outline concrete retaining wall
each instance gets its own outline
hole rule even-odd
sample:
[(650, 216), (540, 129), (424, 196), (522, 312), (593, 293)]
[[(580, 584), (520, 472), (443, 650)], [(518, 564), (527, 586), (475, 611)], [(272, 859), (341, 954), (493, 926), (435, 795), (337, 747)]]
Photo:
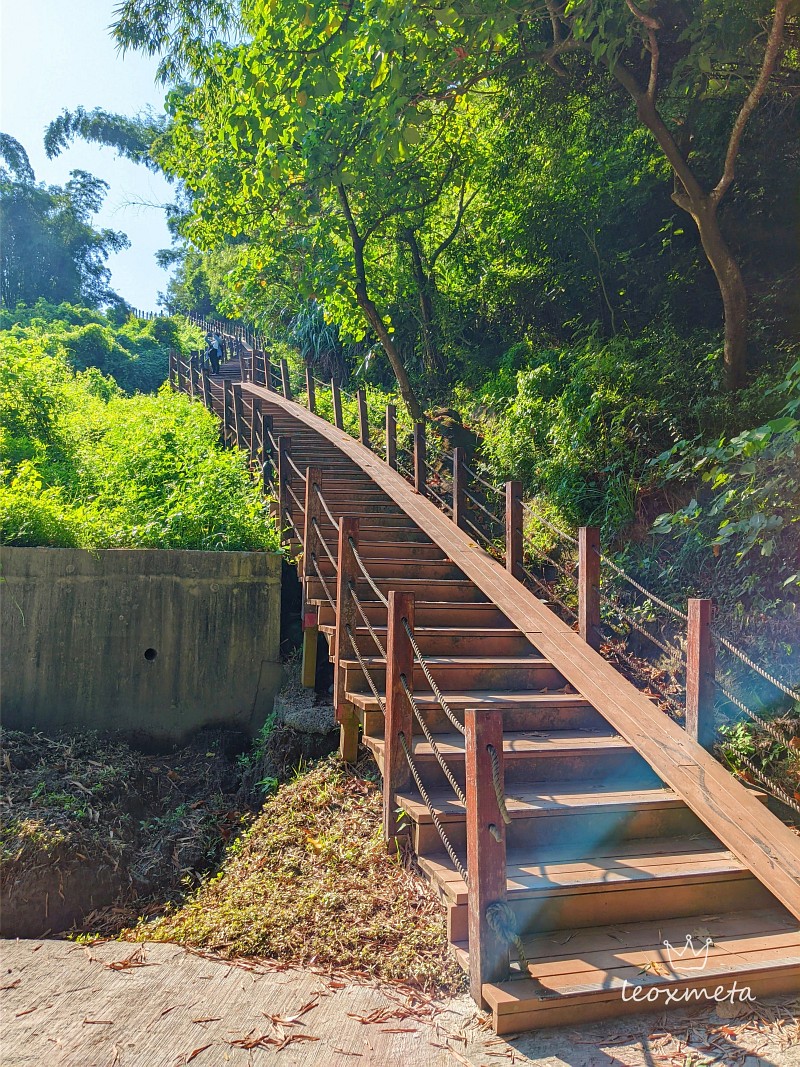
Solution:
[(0, 552), (0, 675), (3, 723), (7, 728), (52, 730), (76, 727), (119, 732), (131, 738), (162, 743), (179, 742), (201, 726), (220, 724), (255, 732), (269, 713), (283, 673), (279, 662), (281, 557), (264, 553), (121, 550), (90, 552), (84, 550), (4, 548)]

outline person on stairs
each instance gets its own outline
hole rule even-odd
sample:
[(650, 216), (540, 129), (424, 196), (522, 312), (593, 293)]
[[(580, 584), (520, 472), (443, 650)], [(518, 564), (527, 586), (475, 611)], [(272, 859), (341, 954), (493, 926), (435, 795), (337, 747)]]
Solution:
[(210, 333), (206, 335), (207, 348), (206, 346), (205, 357), (206, 365), (210, 365), (211, 373), (215, 375), (219, 373), (221, 352), (221, 341), (218, 335)]

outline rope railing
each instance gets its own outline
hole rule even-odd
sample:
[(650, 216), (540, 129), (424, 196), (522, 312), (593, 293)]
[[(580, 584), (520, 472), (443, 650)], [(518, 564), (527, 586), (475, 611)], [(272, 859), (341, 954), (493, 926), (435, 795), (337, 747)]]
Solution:
[(499, 517), (495, 514), (475, 497), (472, 493), (465, 491), (464, 496), (476, 507), (491, 521), (500, 527), (504, 527), (504, 520)]
[(490, 483), (479, 475), (465, 463), (462, 467), (466, 473), (488, 491), (502, 497), (503, 493), (503, 490), (496, 486)]
[(404, 691), (416, 718), (430, 747), (454, 793), (462, 804), (466, 807), (466, 797), (447, 763), (426, 722), (423, 714), (409, 686), (405, 675), (401, 674), (400, 679)]
[(411, 754), (404, 734), (400, 733), (399, 739), (407, 760), (411, 773), (421, 797), (428, 811), (432, 821), (453, 864), (467, 886), (470, 886), (467, 872), (460, 860), (441, 823), (424, 786)]
[(662, 641), (638, 622), (615, 600), (601, 592), (600, 597), (601, 602), (635, 631), (644, 637), (676, 663), (682, 664), (685, 654), (683, 650)]
[(387, 654), (386, 650), (381, 642), (367, 614), (352, 582), (348, 582), (348, 588), (358, 612), (381, 656), (386, 660)]
[(296, 538), (302, 545), (302, 538), (295, 523), (291, 513), (289, 509), (285, 507), (284, 512), (284, 517), (288, 518), (290, 526), (294, 533)]
[(316, 554), (312, 552), (311, 555), (311, 562), (317, 576), (321, 584), (324, 593), (332, 610), (336, 613), (337, 608), (335, 600), (332, 597), (329, 591), (327, 582), (320, 570)]
[(525, 512), (532, 516), (536, 522), (540, 523), (553, 532), (561, 539), (573, 545), (577, 545), (577, 539), (544, 517), (541, 512), (519, 498), (517, 501)]
[(465, 731), (464, 727), (458, 720), (448, 705), (431, 672), (417, 643), (413, 632), (407, 619), (403, 619), (402, 624), (415, 656), (436, 699), (445, 714), (457, 731), (464, 735)]
[(297, 475), (300, 480), (304, 483), (306, 482), (306, 476), (297, 466), (292, 459), (290, 455), (287, 454), (286, 458), (288, 463), (291, 468)]
[(792, 687), (763, 668), (716, 630), (712, 628), (712, 634), (714, 638), (725, 650), (733, 655), (749, 668), (780, 691), (795, 700), (800, 700), (800, 683)]
[(305, 513), (305, 508), (304, 504), (298, 497), (291, 485), (287, 482), (286, 488), (288, 493), (292, 498), (302, 515)]
[(316, 483), (314, 483), (313, 487), (318, 496), (318, 498), (329, 520), (335, 529), (338, 527), (338, 523), (331, 511), (321, 491), (320, 486)]
[(388, 609), (388, 598), (383, 594), (370, 574), (364, 562), (359, 553), (354, 539), (351, 537), (347, 539), (355, 560), (364, 577), (382, 604)]
[(653, 603), (660, 607), (675, 618), (684, 622), (688, 621), (688, 614), (676, 608), (659, 597), (636, 580), (606, 555), (600, 551), (599, 556), (602, 563)]
[(323, 549), (327, 557), (331, 563), (334, 569), (334, 573), (338, 571), (338, 563), (330, 548), (328, 546), (322, 534), (320, 526), (316, 517), (312, 517), (312, 524), (316, 531)]

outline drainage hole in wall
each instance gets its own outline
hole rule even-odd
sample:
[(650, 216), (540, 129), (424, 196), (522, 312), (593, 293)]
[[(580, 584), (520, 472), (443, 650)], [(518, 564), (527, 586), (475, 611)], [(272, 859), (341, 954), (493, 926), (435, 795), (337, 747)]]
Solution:
[(144, 652), (144, 657), (146, 660), (151, 662), (155, 660), (158, 654), (156, 649), (152, 648), (147, 648)]

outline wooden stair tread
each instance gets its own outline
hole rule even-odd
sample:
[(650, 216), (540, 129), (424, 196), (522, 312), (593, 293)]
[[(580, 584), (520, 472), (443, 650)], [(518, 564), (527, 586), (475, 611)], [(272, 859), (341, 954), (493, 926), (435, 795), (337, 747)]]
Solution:
[[(503, 753), (505, 759), (512, 759), (516, 756), (543, 755), (554, 758), (577, 752), (593, 752), (601, 750), (629, 750), (630, 746), (618, 735), (596, 731), (506, 731), (503, 736)], [(463, 761), (465, 754), (465, 737), (458, 732), (435, 734), (435, 743), (443, 756)], [(423, 736), (415, 735), (411, 747), (413, 756), (435, 758), (430, 744)], [(384, 739), (380, 737), (364, 739), (371, 744), (383, 747)]]
[[(507, 892), (509, 900), (533, 898), (551, 899), (565, 893), (593, 892), (626, 888), (633, 883), (683, 884), (690, 879), (708, 882), (732, 876), (750, 876), (748, 869), (717, 841), (711, 837), (699, 837), (694, 841), (689, 838), (668, 838), (620, 842), (605, 848), (593, 848), (593, 857), (581, 859), (565, 859), (558, 852), (527, 857), (509, 852), (507, 864)], [(446, 853), (418, 857), (420, 866), (454, 904), (465, 906), (467, 902), (467, 887)]]
[[(425, 655), (425, 662), (430, 668), (439, 667), (445, 668), (474, 667), (487, 668), (504, 667), (534, 667), (538, 666), (547, 667), (551, 666), (548, 660), (534, 655), (528, 656), (506, 656), (498, 655), (490, 657), (472, 656), (449, 656)], [(369, 666), (385, 667), (386, 663), (385, 657), (379, 656), (362, 656), (363, 661)], [(357, 659), (340, 661), (345, 667), (355, 669), (360, 665)]]
[[(717, 980), (765, 968), (800, 968), (800, 926), (781, 906), (719, 916), (713, 914), (588, 929), (556, 931), (534, 938), (522, 938), (531, 979), (484, 985), (484, 995), (491, 1008), (500, 1014), (519, 1014), (535, 1006), (542, 1008), (552, 996), (579, 1001), (602, 995), (618, 997), (624, 983), (645, 986), (679, 986), (688, 982), (706, 982), (713, 988)], [(677, 955), (685, 946), (687, 934), (707, 929), (715, 943), (709, 947), (707, 965), (700, 970), (699, 961), (687, 952), (685, 964)], [(677, 948), (671, 959), (663, 943), (666, 939)], [(462, 942), (456, 949), (463, 954), (467, 949)]]
[[(667, 787), (656, 784), (646, 787), (621, 788), (602, 782), (589, 782), (583, 790), (577, 790), (575, 781), (542, 783), (538, 786), (519, 786), (506, 790), (506, 803), (510, 818), (546, 817), (561, 813), (604, 811), (631, 811), (649, 807), (683, 807), (683, 801)], [(430, 788), (427, 792), (433, 808), (441, 822), (464, 820), (464, 807), (450, 789)], [(415, 794), (399, 793), (396, 801), (416, 822), (433, 823), (426, 804)]]
[[(494, 689), (490, 691), (479, 690), (462, 692), (444, 690), (442, 694), (452, 710), (476, 707), (493, 707), (500, 708), (514, 706), (534, 708), (541, 704), (572, 706), (576, 704), (584, 705), (588, 702), (577, 693), (566, 693), (559, 691), (514, 690), (504, 691)], [(347, 697), (356, 707), (366, 711), (380, 710), (378, 702), (371, 693), (352, 692), (348, 690)], [(420, 691), (415, 694), (415, 699), (421, 709), (427, 706), (439, 706), (439, 702), (430, 692)]]

